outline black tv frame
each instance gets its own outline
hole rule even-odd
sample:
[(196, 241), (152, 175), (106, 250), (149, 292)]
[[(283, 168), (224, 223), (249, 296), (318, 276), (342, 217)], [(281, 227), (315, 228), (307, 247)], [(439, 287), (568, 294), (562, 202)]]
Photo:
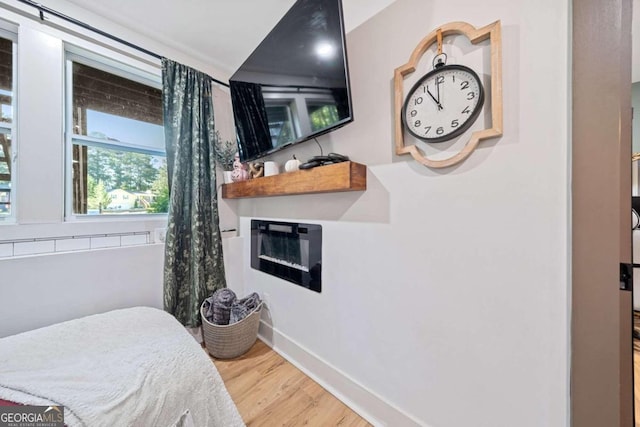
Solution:
[[(343, 61), (349, 116), (333, 124), (329, 127), (320, 130), (300, 137), (295, 140), (261, 152), (255, 155), (249, 156), (245, 156), (241, 145), (238, 129), (238, 124), (236, 119), (235, 106), (234, 109), (234, 123), (236, 127), (237, 142), (241, 161), (248, 162), (262, 158), (282, 150), (316, 138), (336, 130), (354, 121), (354, 115), (351, 90), (345, 27), (342, 0), (334, 0), (337, 2), (343, 55)], [(260, 84), (261, 87), (275, 87), (293, 89), (318, 89), (318, 87), (287, 85), (276, 85)], [(288, 13), (299, 4), (302, 0), (297, 0), (286, 13)], [(232, 76), (229, 80), (230, 91), (234, 91), (232, 87), (235, 81)], [(263, 41), (269, 37), (274, 31), (284, 16), (267, 35)], [(234, 75), (243, 68), (241, 66)], [(259, 48), (260, 44), (252, 53)]]

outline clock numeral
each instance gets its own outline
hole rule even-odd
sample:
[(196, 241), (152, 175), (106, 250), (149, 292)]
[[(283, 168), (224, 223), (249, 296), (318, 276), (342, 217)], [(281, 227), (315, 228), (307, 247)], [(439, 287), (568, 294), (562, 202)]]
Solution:
[(426, 126), (425, 128), (426, 130), (425, 135), (431, 130), (431, 126)]
[(468, 105), (462, 112), (462, 113), (471, 114), (471, 110), (470, 112), (469, 107)]
[(410, 113), (411, 117), (415, 117), (417, 114), (417, 110), (412, 110)]
[(475, 93), (473, 92), (469, 92), (467, 95), (467, 100), (471, 100), (475, 98)]
[(414, 124), (415, 127), (419, 127), (421, 126), (421, 122), (420, 120), (416, 120)]
[(418, 105), (422, 103), (423, 102), (423, 98), (421, 97), (419, 97), (415, 99), (415, 105)]
[(445, 77), (443, 76), (439, 76), (438, 75), (436, 84), (439, 84), (444, 83)]
[(450, 76), (452, 77), (452, 82), (455, 83), (455, 75)]
[(459, 124), (458, 119), (454, 119), (456, 120), (452, 120), (451, 125), (452, 128), (455, 128), (459, 126)]
[(444, 132), (444, 131), (443, 127), (438, 127), (436, 130), (436, 134), (438, 135), (442, 135)]
[(461, 84), (461, 90), (464, 90), (468, 88), (469, 86), (469, 82), (467, 81), (463, 81)]

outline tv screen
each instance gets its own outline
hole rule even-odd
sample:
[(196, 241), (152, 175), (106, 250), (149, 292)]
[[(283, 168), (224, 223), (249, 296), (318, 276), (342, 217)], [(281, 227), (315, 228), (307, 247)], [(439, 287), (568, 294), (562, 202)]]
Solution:
[(298, 0), (230, 79), (230, 90), (238, 141), (239, 154), (242, 161), (250, 161), (333, 130), (353, 120), (345, 43), (341, 0)]

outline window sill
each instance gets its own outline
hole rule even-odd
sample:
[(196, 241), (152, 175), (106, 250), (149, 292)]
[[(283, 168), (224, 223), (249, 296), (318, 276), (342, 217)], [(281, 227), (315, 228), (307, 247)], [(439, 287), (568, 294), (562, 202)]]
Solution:
[(80, 223), (93, 222), (100, 223), (104, 222), (139, 221), (139, 222), (148, 221), (167, 220), (169, 214), (163, 213), (159, 213), (157, 214), (139, 214), (93, 215), (73, 215), (65, 218), (65, 222), (70, 223)]

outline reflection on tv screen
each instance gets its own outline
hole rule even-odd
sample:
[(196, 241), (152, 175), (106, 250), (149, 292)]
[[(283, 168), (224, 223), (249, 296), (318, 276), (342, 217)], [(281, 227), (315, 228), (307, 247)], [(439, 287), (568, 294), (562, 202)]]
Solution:
[(252, 160), (297, 142), (303, 141), (334, 129), (351, 121), (352, 117), (347, 64), (345, 52), (341, 0), (298, 0), (270, 33), (229, 80), (241, 161)]

